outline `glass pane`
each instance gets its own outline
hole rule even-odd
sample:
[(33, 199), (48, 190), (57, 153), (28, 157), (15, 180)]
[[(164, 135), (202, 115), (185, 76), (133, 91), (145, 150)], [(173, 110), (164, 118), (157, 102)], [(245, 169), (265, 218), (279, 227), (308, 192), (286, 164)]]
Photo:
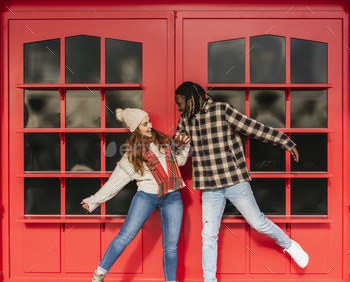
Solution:
[(106, 83), (137, 83), (142, 84), (142, 43), (112, 39), (106, 38)]
[(95, 37), (83, 35), (79, 35), (81, 36), (67, 37), (66, 40), (66, 83), (100, 83), (100, 37)]
[(327, 172), (327, 133), (296, 133), (291, 135), (291, 139), (297, 144), (297, 148), (300, 156), (298, 164), (291, 160), (291, 171), (314, 171)]
[(285, 83), (285, 67), (285, 37), (274, 36), (270, 35), (264, 35), (260, 36), (250, 37), (250, 79), (251, 83)]
[(250, 90), (250, 116), (254, 119), (268, 126), (276, 128), (285, 128), (285, 92), (281, 90)]
[[(101, 187), (101, 183), (100, 179), (90, 178), (66, 178), (66, 214), (89, 214), (86, 210), (82, 208), (81, 204), (80, 204), (83, 199), (92, 195), (96, 193)], [(91, 214), (100, 214), (100, 206), (94, 210)]]
[(66, 128), (99, 128), (101, 125), (100, 117), (101, 119), (101, 99), (100, 92), (95, 90), (70, 90), (66, 92)]
[(290, 99), (291, 103), (291, 128), (327, 128), (328, 120), (328, 95), (327, 90), (292, 90)]
[(291, 83), (327, 83), (328, 79), (327, 67), (328, 61), (327, 52), (327, 43), (305, 40), (291, 38)]
[(115, 108), (123, 108), (121, 109), (130, 108), (137, 108), (142, 109), (143, 101), (142, 94), (142, 90), (107, 90), (105, 95), (106, 99), (106, 128), (126, 128), (126, 126), (120, 122), (116, 120), (115, 113)]
[(54, 39), (52, 40), (42, 41), (24, 44), (24, 83), (31, 84), (42, 83), (40, 84), (51, 83), (60, 83), (60, 39)]
[(60, 128), (60, 95), (58, 91), (50, 90), (25, 90), (24, 97), (24, 128)]
[(285, 215), (285, 179), (252, 179), (251, 186), (255, 196), (256, 200), (261, 211), (266, 214), (271, 215)]
[(101, 167), (101, 140), (99, 134), (91, 133), (81, 133), (83, 134), (75, 133), (67, 133), (66, 136), (66, 171), (83, 171), (87, 172), (92, 171), (100, 171)]
[(215, 101), (222, 102), (226, 102), (239, 111), (244, 114), (245, 112), (245, 90), (210, 90), (209, 94)]
[(231, 40), (208, 43), (208, 83), (245, 83), (245, 38)]
[(327, 215), (327, 179), (291, 179), (291, 215)]
[(25, 171), (60, 171), (60, 138), (59, 134), (55, 133), (24, 133), (24, 167)]
[(241, 215), (241, 214), (232, 203), (228, 200), (227, 199), (225, 208), (224, 213), (224, 215)]
[(108, 201), (106, 203), (106, 214), (112, 214), (125, 215), (127, 214), (133, 197), (137, 191), (137, 186), (136, 181), (133, 181), (128, 184), (114, 197)]
[(251, 164), (251, 171), (285, 171), (285, 151), (277, 147), (251, 138), (250, 140), (251, 146), (250, 144)]
[(105, 152), (106, 158), (106, 170), (109, 171), (113, 171), (117, 163), (125, 152), (126, 148), (124, 144), (129, 137), (131, 133), (106, 133), (106, 148)]
[(40, 179), (33, 178), (24, 179), (24, 204), (25, 214), (60, 214), (60, 180), (57, 178), (38, 178)]

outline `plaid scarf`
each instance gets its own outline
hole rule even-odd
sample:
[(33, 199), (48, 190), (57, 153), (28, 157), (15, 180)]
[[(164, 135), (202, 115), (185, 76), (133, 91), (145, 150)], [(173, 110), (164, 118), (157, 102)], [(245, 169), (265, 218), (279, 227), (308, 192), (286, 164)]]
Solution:
[(156, 155), (149, 148), (152, 141), (152, 137), (143, 137), (146, 145), (142, 147), (142, 154), (146, 162), (148, 168), (152, 174), (159, 187), (158, 193), (158, 197), (164, 196), (168, 193), (168, 189), (175, 190), (179, 189), (183, 187), (183, 183), (179, 168), (174, 154), (169, 144), (164, 143), (161, 146), (164, 151), (168, 173), (167, 174)]

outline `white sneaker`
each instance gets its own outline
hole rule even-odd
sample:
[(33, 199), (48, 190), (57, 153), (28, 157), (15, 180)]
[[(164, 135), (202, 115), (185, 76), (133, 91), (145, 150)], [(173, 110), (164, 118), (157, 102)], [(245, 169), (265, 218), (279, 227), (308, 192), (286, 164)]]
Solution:
[(97, 271), (95, 271), (93, 277), (92, 282), (103, 282), (105, 277), (105, 274), (98, 274)]
[(288, 249), (284, 249), (283, 253), (284, 252), (287, 251), (294, 260), (298, 265), (299, 267), (304, 268), (306, 267), (309, 261), (309, 257), (308, 255), (301, 247), (298, 243), (292, 240), (291, 239), (292, 243), (291, 245)]

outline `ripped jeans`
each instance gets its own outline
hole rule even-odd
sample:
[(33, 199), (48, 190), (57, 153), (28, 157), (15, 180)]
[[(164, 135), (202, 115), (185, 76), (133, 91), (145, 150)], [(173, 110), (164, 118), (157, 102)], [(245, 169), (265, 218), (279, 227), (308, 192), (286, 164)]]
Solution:
[(260, 210), (257, 204), (251, 188), (249, 182), (244, 182), (231, 186), (210, 190), (202, 190), (202, 221), (203, 225), (202, 234), (202, 263), (204, 282), (216, 282), (217, 258), (217, 243), (219, 230), (224, 209), (226, 205), (226, 198), (236, 207), (246, 220), (251, 227), (264, 234), (274, 239), (278, 245), (285, 249), (290, 247), (291, 241), (289, 237), (275, 224), (267, 218), (265, 216)]

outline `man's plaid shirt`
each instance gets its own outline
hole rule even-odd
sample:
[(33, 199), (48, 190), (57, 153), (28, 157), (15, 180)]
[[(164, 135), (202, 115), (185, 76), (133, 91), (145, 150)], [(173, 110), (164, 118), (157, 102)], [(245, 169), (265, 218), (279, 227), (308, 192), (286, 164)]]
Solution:
[(192, 185), (194, 189), (211, 189), (220, 188), (251, 180), (249, 172), (246, 165), (243, 146), (239, 133), (249, 136), (252, 138), (280, 147), (289, 151), (295, 146), (295, 143), (285, 134), (273, 128), (264, 125), (244, 115), (226, 103), (216, 102), (209, 98), (201, 111), (197, 114), (195, 118), (188, 119), (181, 116), (178, 125), (175, 136), (184, 131), (192, 140), (192, 164), (193, 174)]

